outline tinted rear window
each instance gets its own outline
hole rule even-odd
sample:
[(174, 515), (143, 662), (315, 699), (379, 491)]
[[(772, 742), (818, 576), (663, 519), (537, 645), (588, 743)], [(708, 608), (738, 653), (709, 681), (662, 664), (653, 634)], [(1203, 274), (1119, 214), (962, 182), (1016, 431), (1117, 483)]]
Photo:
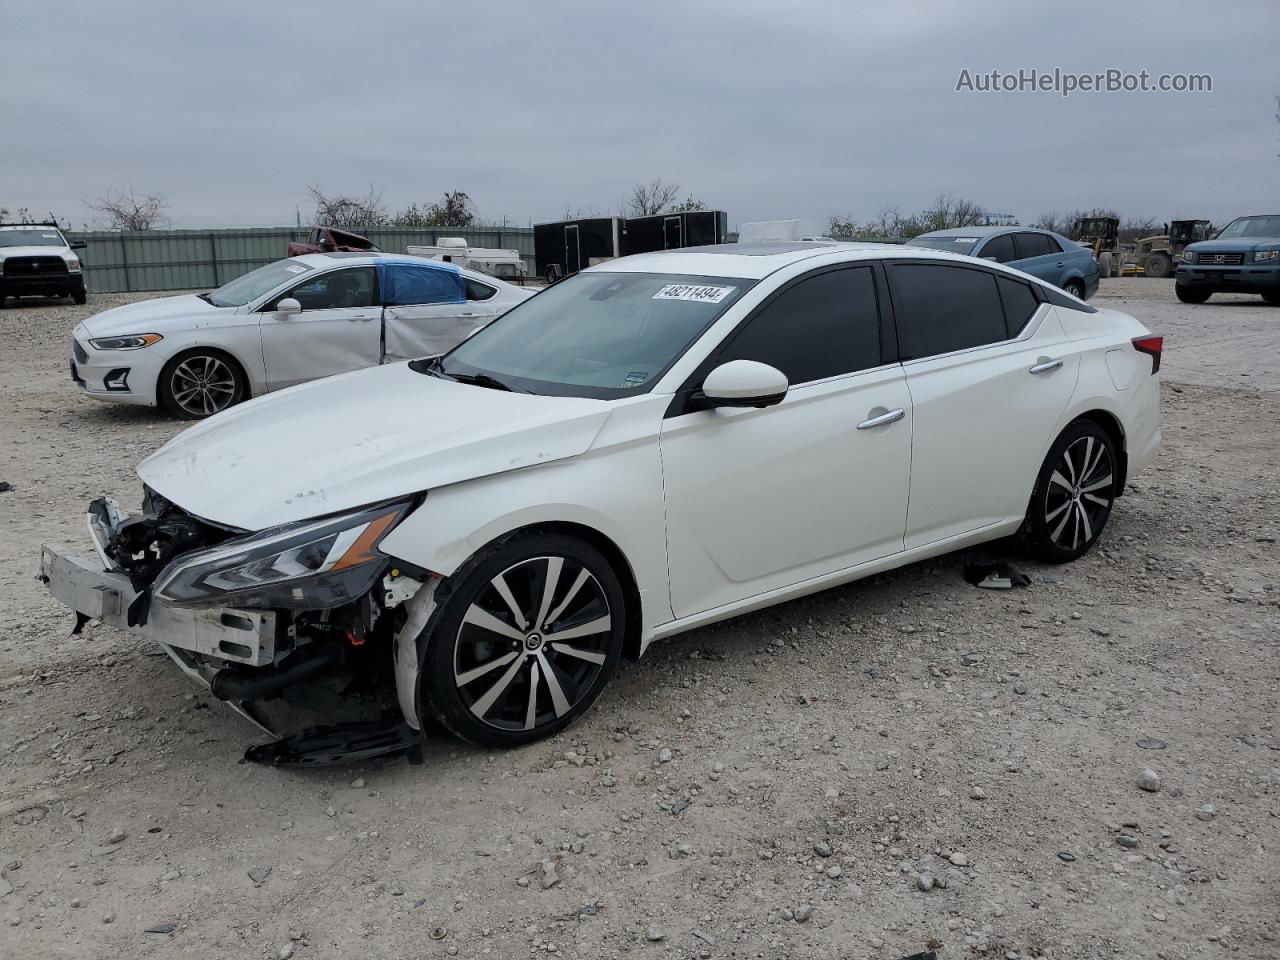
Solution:
[(1007, 340), (1005, 318), (994, 275), (984, 270), (937, 264), (895, 264), (892, 269), (894, 303), (902, 360), (917, 359)]
[(1023, 232), (1016, 234), (1016, 244), (1019, 259), (1026, 259), (1061, 252), (1057, 244), (1048, 235)]

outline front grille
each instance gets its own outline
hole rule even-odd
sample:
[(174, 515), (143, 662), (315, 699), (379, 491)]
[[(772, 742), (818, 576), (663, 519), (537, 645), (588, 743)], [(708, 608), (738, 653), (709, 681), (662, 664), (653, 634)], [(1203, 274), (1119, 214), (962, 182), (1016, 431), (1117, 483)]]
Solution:
[(1244, 261), (1244, 254), (1239, 252), (1232, 253), (1210, 253), (1200, 254), (1197, 260), (1198, 263), (1209, 265), (1241, 265)]
[(73, 354), (77, 362), (83, 364), (88, 362), (89, 357), (87, 352), (79, 342), (73, 339)]
[(3, 262), (3, 272), (8, 277), (36, 277), (55, 274), (64, 274), (68, 272), (66, 261), (60, 256), (16, 256), (6, 258)]

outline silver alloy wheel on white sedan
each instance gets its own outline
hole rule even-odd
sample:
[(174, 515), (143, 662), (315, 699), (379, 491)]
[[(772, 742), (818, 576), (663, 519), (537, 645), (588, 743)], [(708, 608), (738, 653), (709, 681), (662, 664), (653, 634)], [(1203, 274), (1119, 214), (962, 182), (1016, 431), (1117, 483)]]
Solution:
[(175, 405), (185, 414), (194, 418), (204, 418), (229, 407), (236, 401), (238, 386), (235, 374), (226, 361), (213, 354), (192, 354), (177, 364), (169, 375), (168, 389)]
[(1047, 492), (1044, 518), (1052, 542), (1063, 550), (1076, 551), (1093, 540), (1105, 523), (1115, 497), (1115, 469), (1108, 446), (1092, 435), (1085, 435), (1068, 444), (1051, 475)]
[(605, 589), (587, 567), (562, 556), (536, 556), (507, 567), (478, 591), (463, 617), (454, 644), (454, 680), (464, 704), (479, 722), (502, 731), (534, 731), (567, 717), (591, 687), (607, 661), (614, 616)]

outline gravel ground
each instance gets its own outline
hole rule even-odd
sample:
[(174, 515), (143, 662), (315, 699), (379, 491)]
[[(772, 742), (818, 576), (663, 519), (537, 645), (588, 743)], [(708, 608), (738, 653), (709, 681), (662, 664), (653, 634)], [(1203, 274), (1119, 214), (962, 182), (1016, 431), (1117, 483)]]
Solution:
[(0, 956), (24, 957), (603, 957), (706, 958), (899, 957), (934, 946), (942, 957), (1280, 957), (1276, 856), (1280, 840), (1278, 695), (1280, 312), (1237, 297), (1197, 307), (1176, 303), (1168, 280), (1108, 280), (1098, 302), (1128, 310), (1166, 337), (1165, 452), (1120, 502), (1102, 544), (1082, 561), (1060, 569), (1024, 564), (1034, 583), (1013, 593), (973, 590), (959, 575), (966, 558), (1003, 556), (1001, 546), (932, 561), (676, 638), (627, 667), (584, 721), (551, 742), (499, 753), (432, 738), (422, 767), (399, 762), (317, 771), (273, 770), (236, 762), (259, 732), (183, 679), (162, 655), (122, 633), (98, 626), (69, 638), (70, 618), (32, 580), (42, 540), (84, 545), (83, 504), (105, 491), (138, 502), (134, 464), (182, 426), (155, 413), (82, 399), (67, 378), (68, 333), (79, 317), (130, 298), (95, 296), (87, 308), (47, 305), (0, 311), (0, 478), (14, 486), (0, 501)]

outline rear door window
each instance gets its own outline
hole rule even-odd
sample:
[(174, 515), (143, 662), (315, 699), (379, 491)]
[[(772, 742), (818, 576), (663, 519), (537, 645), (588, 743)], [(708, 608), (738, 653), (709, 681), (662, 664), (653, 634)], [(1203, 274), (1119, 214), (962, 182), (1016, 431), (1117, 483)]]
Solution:
[(989, 238), (979, 251), (977, 255), (983, 258), (989, 258), (1001, 263), (1007, 263), (1013, 260), (1017, 259), (1012, 234), (1005, 234)]
[(752, 359), (775, 367), (785, 374), (792, 386), (879, 366), (881, 359), (878, 306), (873, 272), (871, 267), (853, 267), (827, 271), (803, 278), (781, 292), (746, 321), (719, 352), (717, 364), (736, 359)]
[(1020, 232), (1015, 235), (1015, 242), (1019, 259), (1026, 259), (1053, 254), (1061, 251), (1057, 244), (1048, 235), (1025, 232)]
[(1003, 306), (1006, 328), (1009, 338), (1017, 337), (1025, 327), (1038, 308), (1039, 301), (1031, 287), (1023, 282), (1009, 277), (999, 276), (997, 281)]
[(890, 267), (892, 289), (901, 360), (920, 359), (1002, 341), (1008, 338), (1003, 307), (997, 288), (996, 277), (986, 270), (940, 264), (898, 263)]

